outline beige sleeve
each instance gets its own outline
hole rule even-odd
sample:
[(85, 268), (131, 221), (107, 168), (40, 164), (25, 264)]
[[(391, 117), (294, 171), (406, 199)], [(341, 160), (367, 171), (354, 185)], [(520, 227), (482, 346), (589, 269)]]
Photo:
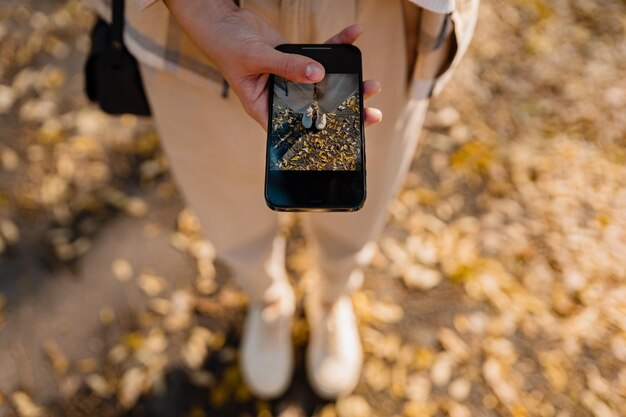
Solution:
[[(453, 31), (446, 36), (446, 41), (440, 44), (433, 43), (437, 38), (445, 15), (430, 11), (421, 14), (420, 31), (417, 41), (419, 51), (414, 67), (409, 91), (412, 98), (426, 98), (438, 95), (450, 79), (455, 70), (465, 53), (471, 40), (478, 15), (479, 0), (455, 0), (454, 9), (450, 15), (452, 25), (446, 29)], [(414, 3), (428, 0), (410, 0)]]

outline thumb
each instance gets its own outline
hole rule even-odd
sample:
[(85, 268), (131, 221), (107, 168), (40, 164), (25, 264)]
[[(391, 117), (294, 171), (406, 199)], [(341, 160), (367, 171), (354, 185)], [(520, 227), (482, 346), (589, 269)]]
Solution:
[(257, 71), (264, 73), (271, 73), (277, 75), (294, 82), (303, 83), (315, 83), (320, 81), (324, 78), (325, 72), (323, 66), (315, 60), (305, 56), (296, 54), (284, 53), (268, 47), (262, 54), (257, 61), (258, 66)]

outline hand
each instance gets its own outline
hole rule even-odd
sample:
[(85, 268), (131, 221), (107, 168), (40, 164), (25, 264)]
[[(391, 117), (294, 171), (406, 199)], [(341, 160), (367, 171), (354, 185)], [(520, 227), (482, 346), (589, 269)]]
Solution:
[[(298, 83), (315, 83), (321, 81), (324, 76), (323, 66), (311, 58), (296, 54), (289, 54), (277, 51), (273, 47), (287, 42), (279, 33), (262, 19), (250, 11), (236, 7), (231, 0), (165, 0), (167, 5), (185, 32), (212, 61), (217, 67), (241, 102), (246, 112), (267, 130), (268, 108), (268, 78), (271, 73)], [(361, 25), (351, 25), (329, 39), (326, 43), (353, 43), (364, 30)], [(366, 127), (379, 122), (383, 119), (380, 110), (373, 108), (365, 108), (364, 118)], [(364, 82), (363, 93), (365, 99), (380, 91), (380, 85), (378, 81), (369, 80)]]

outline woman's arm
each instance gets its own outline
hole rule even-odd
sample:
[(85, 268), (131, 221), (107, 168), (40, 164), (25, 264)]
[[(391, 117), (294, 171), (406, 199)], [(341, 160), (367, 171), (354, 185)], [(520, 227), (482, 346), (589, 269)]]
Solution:
[(266, 85), (269, 72), (296, 82), (305, 83), (313, 83), (321, 81), (324, 76), (323, 66), (310, 58), (300, 55), (282, 53), (274, 49), (275, 46), (285, 42), (281, 35), (262, 19), (250, 11), (237, 7), (232, 0), (164, 0), (167, 6), (185, 32), (212, 61), (220, 71), (242, 103), (247, 112), (264, 127), (267, 122), (267, 93)]
[[(315, 83), (321, 81), (325, 75), (323, 66), (311, 58), (300, 55), (283, 53), (273, 49), (278, 45), (287, 42), (280, 34), (261, 18), (248, 10), (237, 7), (232, 0), (163, 0), (182, 28), (190, 38), (215, 64), (240, 100), (246, 111), (263, 127), (267, 129), (268, 101), (267, 81), (269, 72), (298, 83)], [(362, 27), (353, 24), (331, 38), (326, 43), (353, 43), (362, 32)], [(379, 122), (383, 117), (378, 109), (366, 108), (365, 113), (366, 126)], [(364, 97), (368, 97), (380, 91), (380, 84), (376, 81), (365, 81), (364, 86)]]

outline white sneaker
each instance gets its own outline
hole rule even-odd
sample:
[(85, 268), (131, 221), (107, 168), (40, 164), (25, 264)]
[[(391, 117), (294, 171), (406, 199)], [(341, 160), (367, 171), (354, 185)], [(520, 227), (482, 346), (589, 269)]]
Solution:
[(357, 326), (357, 323), (351, 300), (348, 296), (343, 296), (332, 305), (326, 306), (321, 303), (319, 297), (310, 293), (305, 300), (305, 309), (310, 331), (310, 336), (306, 359), (308, 379), (314, 391), (321, 397), (327, 399), (333, 399), (351, 393), (357, 385), (359, 380), (363, 361), (363, 352)]
[(326, 114), (324, 114), (320, 112), (318, 112), (316, 124), (316, 128), (319, 130), (321, 130), (325, 128), (326, 127), (327, 119)]
[(303, 114), (302, 119), (302, 123), (303, 127), (307, 128), (307, 129), (311, 127), (313, 123), (313, 110), (312, 106), (309, 106)]
[(251, 392), (259, 398), (268, 399), (276, 398), (285, 392), (291, 381), (294, 364), (294, 356), (292, 342), (292, 323), (295, 310), (295, 295), (290, 285), (286, 284), (277, 301), (271, 304), (257, 302), (250, 305), (244, 325), (241, 345), (240, 362), (243, 378)]

